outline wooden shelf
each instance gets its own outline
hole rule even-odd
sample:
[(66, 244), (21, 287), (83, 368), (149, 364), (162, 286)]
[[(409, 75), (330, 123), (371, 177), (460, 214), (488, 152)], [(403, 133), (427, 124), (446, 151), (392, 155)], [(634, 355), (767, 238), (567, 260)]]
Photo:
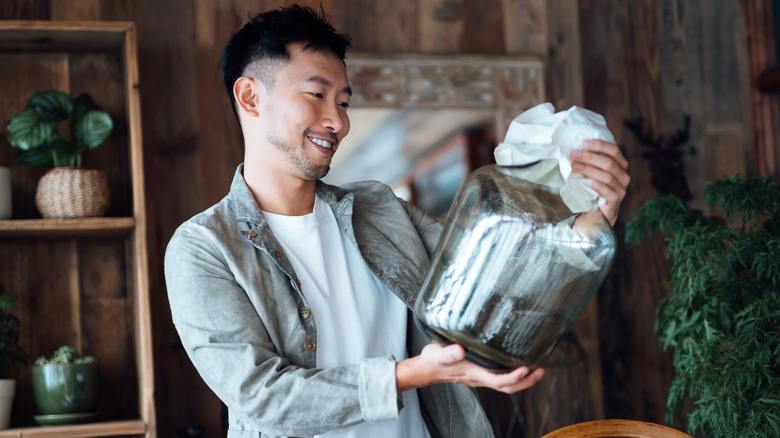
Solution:
[[(105, 146), (90, 152), (88, 166), (106, 171), (111, 192), (108, 217), (77, 219), (22, 219), (0, 220), (0, 277), (6, 290), (16, 298), (14, 312), (21, 322), (20, 342), (32, 358), (50, 351), (60, 345), (70, 345), (113, 366), (100, 367), (99, 418), (132, 419), (57, 426), (38, 426), (34, 420), (36, 412), (29, 367), (15, 367), (13, 377), (17, 379), (17, 388), (11, 421), (12, 429), (0, 430), (0, 438), (13, 437), (81, 438), (119, 436), (156, 437), (148, 260), (140, 103), (135, 27), (132, 22), (24, 21), (0, 21), (0, 120), (7, 120), (24, 106), (32, 94), (41, 90), (56, 89), (75, 95), (85, 91), (115, 118), (114, 129)], [(34, 195), (42, 170), (19, 165), (13, 161), (12, 148), (0, 148), (0, 161), (11, 165), (14, 211), (21, 218), (35, 218)]]
[(0, 239), (14, 238), (47, 237), (59, 237), (63, 238), (74, 237), (123, 237), (128, 235), (133, 231), (135, 224), (134, 218), (125, 217), (123, 218), (96, 218), (74, 219), (32, 219), (10, 220), (0, 220)]
[(103, 437), (107, 436), (124, 435), (137, 435), (146, 433), (146, 424), (141, 420), (131, 420), (127, 421), (122, 421), (60, 426), (50, 426), (25, 428), (7, 429), (0, 431), (0, 438), (69, 438)]

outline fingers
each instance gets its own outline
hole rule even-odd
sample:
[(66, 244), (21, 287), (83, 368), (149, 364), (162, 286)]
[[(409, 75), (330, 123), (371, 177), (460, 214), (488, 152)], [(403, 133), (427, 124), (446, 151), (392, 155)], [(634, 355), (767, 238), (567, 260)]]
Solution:
[(446, 366), (454, 364), (465, 359), (465, 350), (462, 346), (455, 344), (445, 346), (441, 346), (437, 344), (432, 343), (425, 346), (422, 352), (422, 356), (429, 360), (442, 366)]
[(544, 377), (545, 371), (543, 368), (537, 368), (534, 372), (527, 376), (515, 382), (512, 382), (506, 385), (501, 386), (493, 389), (508, 394), (512, 394), (530, 388)]
[(511, 394), (527, 389), (531, 387), (544, 377), (544, 369), (539, 368), (529, 375), (529, 368), (524, 366), (507, 373), (496, 373), (480, 367), (471, 377), (480, 382), (472, 382), (469, 386), (487, 387), (500, 392)]
[(627, 188), (630, 182), (630, 176), (627, 170), (629, 164), (616, 144), (598, 140), (585, 140), (582, 150), (572, 151), (571, 155), (573, 171), (593, 180), (592, 187), (606, 202), (600, 208), (605, 217), (614, 225), (616, 221), (620, 205), (626, 194)]
[(620, 149), (616, 144), (600, 140), (585, 140), (583, 143), (583, 149), (587, 151), (602, 155), (607, 156), (614, 160), (623, 169), (627, 169), (628, 165), (628, 161), (623, 155)]
[(435, 344), (429, 344), (421, 351), (421, 357), (425, 363), (432, 365), (436, 368), (435, 373), (439, 376), (436, 380), (440, 382), (452, 382), (474, 387), (485, 387), (509, 394), (530, 388), (544, 376), (544, 369), (538, 369), (529, 375), (529, 367), (523, 367), (504, 373), (492, 371), (465, 360), (465, 351), (463, 347), (457, 344), (442, 346)]

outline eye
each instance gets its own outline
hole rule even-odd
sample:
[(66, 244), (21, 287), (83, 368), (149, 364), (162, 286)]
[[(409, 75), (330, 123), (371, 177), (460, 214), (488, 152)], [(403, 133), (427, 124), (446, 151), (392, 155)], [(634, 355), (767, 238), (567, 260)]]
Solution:
[(341, 102), (338, 104), (344, 108), (344, 109), (348, 109), (349, 107), (349, 102)]
[(324, 97), (322, 93), (314, 92), (310, 92), (309, 94), (317, 98), (322, 99)]

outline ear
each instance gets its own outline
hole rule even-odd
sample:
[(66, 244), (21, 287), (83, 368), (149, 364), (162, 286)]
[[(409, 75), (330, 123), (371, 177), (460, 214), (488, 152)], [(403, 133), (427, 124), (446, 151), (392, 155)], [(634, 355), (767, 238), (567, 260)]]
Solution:
[(261, 85), (254, 79), (242, 76), (235, 81), (233, 88), (233, 93), (240, 112), (251, 117), (259, 117), (259, 110), (258, 99), (260, 98), (257, 87)]

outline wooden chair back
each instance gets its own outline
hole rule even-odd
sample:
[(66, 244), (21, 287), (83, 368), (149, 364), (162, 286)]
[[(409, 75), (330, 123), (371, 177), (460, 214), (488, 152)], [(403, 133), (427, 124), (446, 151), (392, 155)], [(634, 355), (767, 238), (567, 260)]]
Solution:
[(690, 435), (672, 428), (658, 424), (632, 420), (616, 419), (609, 419), (605, 420), (598, 420), (580, 423), (568, 426), (552, 432), (541, 438), (571, 438), (575, 437), (580, 438), (692, 438)]

